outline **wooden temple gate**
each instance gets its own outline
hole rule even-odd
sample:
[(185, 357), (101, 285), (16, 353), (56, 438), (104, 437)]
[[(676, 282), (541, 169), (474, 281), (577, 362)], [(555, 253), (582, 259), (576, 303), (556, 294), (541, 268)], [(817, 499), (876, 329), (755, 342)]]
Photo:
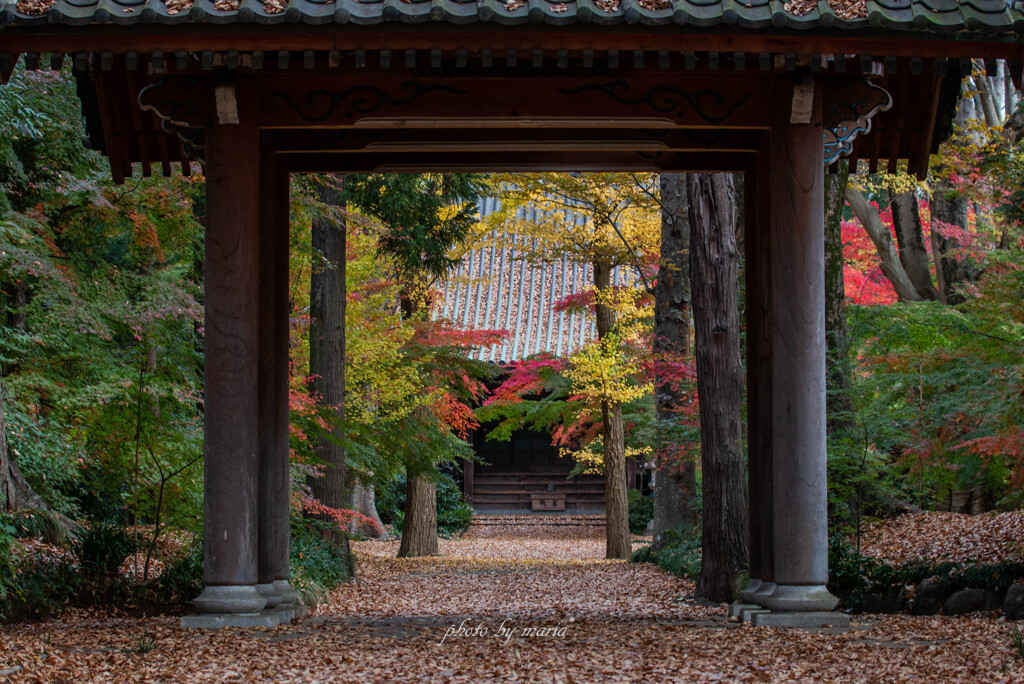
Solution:
[(832, 610), (836, 600), (827, 592), (823, 176), (825, 165), (844, 155), (872, 169), (906, 160), (911, 174), (926, 175), (929, 154), (947, 134), (969, 58), (1005, 59), (1020, 83), (1024, 19), (1019, 0), (859, 0), (834, 11), (829, 3), (713, 0), (570, 2), (473, 0), (416, 2), (171, 0), (24, 0), (0, 5), (0, 75), (6, 80), (20, 54), (31, 69), (48, 53), (53, 66), (71, 59), (93, 141), (109, 158), (115, 179), (121, 181), (139, 164), (143, 173), (202, 163), (206, 172), (205, 584), (196, 606), (230, 624), (240, 614), (289, 605), (297, 598), (288, 583), (288, 174), (314, 172), (544, 170), (728, 171), (745, 173), (751, 583), (741, 595), (774, 611)]

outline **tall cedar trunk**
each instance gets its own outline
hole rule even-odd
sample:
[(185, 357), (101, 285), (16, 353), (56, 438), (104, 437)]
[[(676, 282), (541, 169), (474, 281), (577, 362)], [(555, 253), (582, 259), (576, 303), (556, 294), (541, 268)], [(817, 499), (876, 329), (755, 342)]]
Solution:
[(941, 274), (940, 285), (943, 302), (950, 304), (960, 304), (966, 299), (958, 290), (960, 284), (976, 281), (978, 273), (973, 260), (969, 256), (957, 255), (957, 251), (961, 248), (961, 244), (944, 229), (945, 227), (966, 232), (967, 228), (968, 205), (966, 199), (954, 190), (947, 180), (940, 180), (935, 184), (931, 206), (932, 244), (938, 268)]
[[(664, 173), (660, 175), (661, 221), (661, 248), (658, 277), (654, 288), (655, 308), (653, 351), (656, 357), (662, 354), (688, 360), (690, 353), (689, 336), (690, 300), (689, 237), (685, 181), (685, 174)], [(696, 486), (695, 462), (685, 457), (681, 462), (659, 462), (654, 487), (653, 545), (659, 547), (664, 533), (696, 522), (696, 514), (691, 505)], [(660, 378), (655, 377), (655, 396), (658, 421), (675, 421), (686, 397)]]
[(909, 279), (922, 299), (935, 301), (939, 298), (938, 292), (932, 282), (929, 264), (929, 258), (924, 242), (923, 229), (915, 190), (892, 195), (892, 214), (899, 252), (900, 260)]
[(353, 480), (349, 497), (349, 508), (374, 521), (374, 523), (363, 521), (354, 521), (351, 528), (354, 533), (362, 537), (379, 538), (383, 532), (383, 525), (376, 510), (375, 499), (375, 490), (371, 484)]
[[(339, 425), (344, 416), (345, 354), (345, 225), (332, 214), (315, 217), (312, 227), (312, 245), (322, 259), (320, 265), (312, 269), (311, 278), (309, 342), (310, 350), (310, 390)], [(324, 505), (337, 509), (347, 509), (347, 502), (344, 449), (336, 441), (342, 437), (340, 427), (333, 427), (331, 435), (315, 436), (314, 451), (322, 464), (323, 476), (310, 479), (310, 486), (313, 496)], [(324, 178), (318, 198), (329, 207), (342, 207), (343, 176)], [(335, 538), (341, 541), (340, 529)]]
[(691, 268), (701, 433), (703, 489), (702, 564), (698, 593), (711, 601), (722, 602), (732, 600), (747, 562), (748, 522), (744, 457), (741, 445), (741, 408), (743, 384), (739, 345), (738, 289), (738, 255), (735, 237), (731, 176), (724, 174), (701, 174), (688, 174), (687, 187), (691, 233)]
[(406, 506), (403, 530), (398, 557), (413, 557), (434, 555), (438, 554), (438, 545), (436, 527), (436, 485), (430, 474), (416, 471), (407, 466)]
[(842, 214), (845, 203), (844, 197), (849, 175), (849, 164), (845, 159), (838, 163), (837, 173), (825, 173), (825, 318), (827, 351), (826, 372), (828, 412), (827, 427), (829, 433), (849, 427), (852, 423), (851, 372), (849, 360), (849, 335), (846, 313), (843, 246), (841, 231)]
[[(632, 550), (628, 521), (627, 489), (624, 438), (621, 405), (602, 401), (603, 444), (606, 508), (606, 558), (628, 558)], [(612, 308), (599, 302), (596, 306), (596, 327), (599, 340), (603, 340), (614, 329), (614, 312)], [(611, 287), (611, 264), (594, 262), (594, 286), (601, 293), (609, 292)]]

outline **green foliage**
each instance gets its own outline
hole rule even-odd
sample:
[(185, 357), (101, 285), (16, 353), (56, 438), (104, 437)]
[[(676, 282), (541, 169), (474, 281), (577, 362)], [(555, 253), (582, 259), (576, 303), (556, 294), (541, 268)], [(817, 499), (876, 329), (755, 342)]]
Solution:
[(1024, 486), (1024, 402), (1024, 322), (1014, 310), (1024, 289), (1024, 275), (1019, 268), (990, 265), (977, 296), (956, 308), (933, 302), (849, 308), (854, 357), (863, 360), (854, 389), (861, 449), (872, 449), (884, 457), (869, 456), (865, 474), (888, 468), (901, 479), (903, 489), (913, 487), (921, 497), (941, 496), (953, 489), (984, 488), (997, 498)]
[(628, 502), (628, 520), (630, 532), (634, 534), (644, 534), (650, 521), (653, 519), (654, 509), (653, 497), (649, 496), (643, 496), (638, 490), (630, 489), (627, 496)]
[(299, 593), (305, 605), (312, 606), (325, 602), (330, 591), (349, 579), (353, 573), (352, 559), (346, 543), (341, 543), (333, 538), (337, 531), (325, 523), (309, 518), (293, 517), (291, 528), (291, 584)]
[(1024, 628), (1019, 624), (1015, 624), (1011, 626), (1009, 635), (1010, 637), (1011, 643), (1020, 658), (1024, 659)]
[[(454, 478), (446, 472), (440, 472), (436, 478), (437, 504), (437, 529), (440, 536), (448, 537), (459, 534), (469, 527), (473, 512), (472, 508), (464, 501), (461, 490)], [(404, 514), (406, 499), (406, 478), (404, 474), (399, 474), (380, 490), (377, 502), (378, 512), (383, 522), (392, 525), (396, 533), (402, 531), (404, 523)]]
[(877, 596), (897, 597), (905, 587), (929, 580), (940, 584), (940, 595), (947, 596), (967, 587), (1003, 594), (1016, 580), (1024, 579), (1024, 563), (1017, 562), (983, 563), (957, 563), (947, 562), (935, 564), (922, 561), (912, 561), (895, 567), (876, 558), (861, 555), (841, 536), (832, 536), (829, 545), (829, 576), (828, 589), (839, 598), (841, 607), (855, 611), (872, 609)]
[(3, 612), (2, 606), (15, 586), (15, 570), (13, 560), (11, 556), (12, 543), (18, 533), (17, 527), (11, 517), (5, 514), (0, 514), (0, 618)]
[(135, 543), (127, 530), (122, 527), (110, 524), (97, 523), (88, 526), (79, 534), (72, 547), (82, 571), (86, 574), (101, 577), (113, 577), (123, 562), (135, 549)]
[(6, 204), (0, 205), (0, 305), (7, 314), (5, 326), (0, 327), (0, 359), (8, 401), (6, 405), (11, 451), (26, 479), (50, 506), (71, 517), (144, 522), (170, 516), (182, 524), (194, 520), (201, 509), (201, 468), (191, 468), (201, 452), (201, 348), (196, 259), (203, 231), (192, 211), (192, 179), (174, 178), (130, 179), (126, 186), (113, 186), (99, 156), (83, 148), (81, 119), (74, 80), (67, 74), (21, 73), (0, 91), (0, 99), (9, 104), (19, 97), (18, 109), (38, 113), (32, 131), (23, 126), (10, 137), (0, 135), (0, 179)]
[(0, 622), (43, 619), (59, 614), (69, 606), (82, 589), (84, 579), (73, 559), (68, 555), (51, 558), (44, 556), (32, 555), (15, 563), (6, 598), (0, 600)]
[(41, 510), (21, 510), (12, 512), (4, 517), (9, 528), (13, 531), (13, 535), (19, 538), (36, 538), (53, 545), (60, 546), (67, 542), (67, 531), (59, 519), (50, 512)]
[(630, 556), (629, 561), (636, 563), (655, 563), (662, 569), (675, 575), (695, 580), (699, 578), (701, 567), (701, 551), (700, 524), (691, 527), (685, 526), (665, 533), (662, 546), (656, 550), (651, 546), (641, 547)]
[(405, 280), (422, 276), (440, 277), (457, 263), (449, 254), (450, 249), (465, 238), (476, 221), (476, 201), (484, 190), (481, 176), (473, 174), (433, 174), (349, 174), (345, 180), (345, 200), (382, 223), (385, 229), (380, 236), (378, 246), (379, 254), (391, 256)]
[(187, 554), (167, 563), (159, 577), (149, 582), (146, 588), (146, 594), (151, 601), (162, 606), (178, 607), (186, 605), (201, 594), (203, 587), (203, 548), (197, 539), (190, 547)]

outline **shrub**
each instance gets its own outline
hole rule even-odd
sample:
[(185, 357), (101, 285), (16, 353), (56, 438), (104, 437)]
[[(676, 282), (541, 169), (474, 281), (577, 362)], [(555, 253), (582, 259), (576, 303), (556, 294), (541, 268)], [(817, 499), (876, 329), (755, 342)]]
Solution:
[(0, 621), (7, 622), (35, 619), (44, 619), (58, 614), (68, 607), (81, 590), (82, 577), (76, 564), (67, 556), (53, 557), (31, 555), (20, 559), (14, 564), (11, 588), (5, 600), (0, 601)]
[(15, 585), (15, 570), (13, 560), (11, 556), (11, 546), (16, 533), (16, 528), (8, 515), (0, 515), (0, 615), (4, 614), (3, 606)]
[(640, 548), (631, 555), (629, 562), (644, 562), (655, 563), (662, 569), (675, 575), (695, 580), (699, 577), (701, 568), (701, 542), (699, 534), (700, 526), (696, 525), (692, 528), (684, 526), (676, 530), (666, 532), (663, 538), (663, 546), (656, 551), (651, 545)]
[(21, 538), (36, 538), (53, 545), (62, 546), (68, 541), (67, 532), (60, 520), (51, 512), (40, 510), (30, 510), (29, 509), (11, 512), (7, 517), (16, 537)]
[(135, 544), (128, 531), (119, 526), (103, 523), (97, 523), (86, 527), (79, 535), (72, 546), (83, 573), (109, 577), (114, 576), (123, 562), (135, 549)]
[(336, 541), (335, 527), (331, 526), (331, 533), (326, 533), (329, 525), (313, 519), (293, 518), (292, 523), (291, 548), (291, 581), (293, 586), (299, 593), (306, 605), (313, 606), (325, 601), (329, 592), (351, 577), (354, 570), (351, 556), (346, 539), (341, 536), (342, 542)]
[(829, 541), (829, 562), (830, 574), (828, 589), (839, 598), (841, 607), (855, 612), (862, 611), (875, 604), (873, 598), (877, 596), (895, 596), (907, 585), (916, 585), (925, 580), (937, 582), (940, 586), (940, 595), (947, 596), (962, 589), (971, 588), (1002, 594), (1017, 580), (1024, 578), (1024, 562), (1005, 562), (988, 564), (946, 562), (935, 564), (915, 560), (895, 567), (876, 558), (860, 555), (842, 537), (836, 536)]
[(631, 534), (645, 534), (648, 525), (653, 518), (654, 508), (653, 498), (649, 496), (643, 496), (640, 491), (633, 489), (628, 491), (628, 523)]
[[(440, 536), (447, 537), (460, 533), (468, 527), (472, 518), (473, 510), (464, 500), (458, 484), (450, 474), (442, 472), (437, 476), (437, 529)], [(406, 500), (406, 479), (403, 472), (390, 482), (383, 488), (377, 502), (378, 512), (383, 522), (392, 526), (396, 532), (400, 533), (404, 524), (404, 511)]]
[(150, 600), (160, 605), (176, 607), (184, 606), (197, 597), (203, 591), (203, 549), (201, 543), (193, 543), (187, 554), (166, 564), (162, 573), (146, 585)]

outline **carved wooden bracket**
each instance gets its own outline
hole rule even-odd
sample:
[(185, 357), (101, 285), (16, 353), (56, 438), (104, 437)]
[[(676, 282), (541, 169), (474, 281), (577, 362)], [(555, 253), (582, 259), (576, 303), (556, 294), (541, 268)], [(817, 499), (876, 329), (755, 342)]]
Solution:
[(138, 104), (143, 111), (152, 111), (161, 121), (161, 126), (164, 131), (174, 133), (181, 140), (185, 153), (200, 163), (205, 163), (205, 150), (203, 125), (207, 108), (207, 90), (205, 81), (190, 77), (167, 77), (142, 89), (138, 97)]
[(843, 93), (848, 99), (844, 102), (825, 104), (824, 143), (824, 163), (828, 165), (851, 153), (854, 140), (870, 131), (872, 118), (879, 112), (890, 110), (893, 103), (892, 96), (884, 88), (865, 80), (855, 87), (844, 89)]

